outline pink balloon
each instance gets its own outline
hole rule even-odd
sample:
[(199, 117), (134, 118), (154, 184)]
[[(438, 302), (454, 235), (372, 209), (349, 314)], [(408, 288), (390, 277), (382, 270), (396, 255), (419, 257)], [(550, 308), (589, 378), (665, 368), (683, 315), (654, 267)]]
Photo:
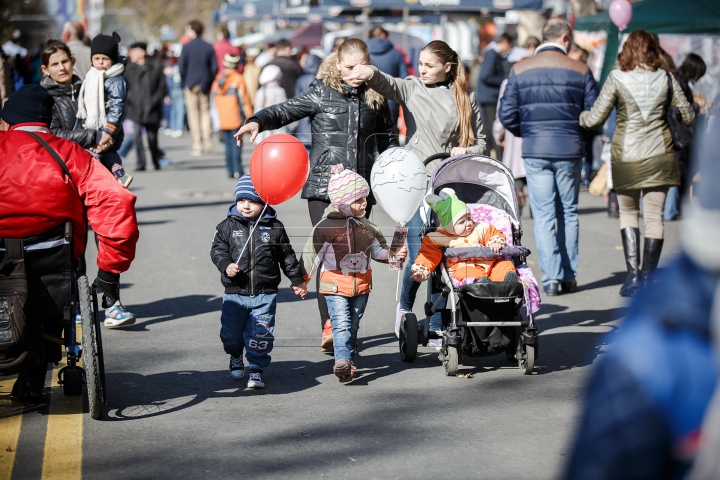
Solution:
[(632, 16), (632, 7), (628, 0), (613, 0), (610, 5), (608, 10), (611, 21), (622, 31), (630, 23)]

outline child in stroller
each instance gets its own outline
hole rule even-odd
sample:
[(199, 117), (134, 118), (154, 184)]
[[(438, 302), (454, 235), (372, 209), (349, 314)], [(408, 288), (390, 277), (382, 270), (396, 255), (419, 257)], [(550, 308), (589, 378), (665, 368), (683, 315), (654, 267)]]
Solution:
[[(423, 239), (419, 253), (411, 269), (413, 280), (419, 282), (427, 280), (443, 259), (443, 248), (487, 247), (497, 254), (507, 243), (505, 235), (491, 224), (483, 221), (474, 222), (467, 204), (458, 199), (454, 190), (450, 188), (443, 188), (438, 195), (428, 194), (425, 198), (426, 202), (436, 214), (440, 223), (440, 228), (434, 232), (427, 233)], [(501, 258), (484, 258), (470, 257), (462, 259), (455, 257), (445, 257), (445, 265), (454, 287), (459, 287), (477, 282), (495, 281), (500, 282), (517, 282), (518, 278), (512, 261)]]
[[(531, 374), (538, 351), (538, 336), (534, 315), (540, 308), (538, 284), (524, 259), (531, 253), (519, 243), (522, 235), (512, 173), (498, 161), (482, 155), (461, 155), (443, 160), (430, 179), (426, 201), (430, 208), (422, 210), (425, 233), (419, 253), (410, 269), (416, 281), (429, 280), (424, 322), (420, 322), (412, 312), (403, 312), (400, 321), (399, 343), (401, 359), (406, 362), (415, 361), (418, 345), (431, 343), (431, 339), (439, 337), (440, 357), (446, 375), (457, 375), (460, 357), (483, 357), (505, 353), (509, 360), (517, 361), (521, 373)], [(520, 311), (525, 306), (525, 315)]]

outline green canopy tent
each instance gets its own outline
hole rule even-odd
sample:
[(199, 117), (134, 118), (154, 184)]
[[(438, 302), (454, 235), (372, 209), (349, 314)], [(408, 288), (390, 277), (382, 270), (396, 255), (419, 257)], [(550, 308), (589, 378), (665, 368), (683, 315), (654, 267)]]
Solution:
[[(637, 29), (643, 29), (651, 33), (660, 34), (720, 34), (720, 0), (643, 0), (632, 4), (633, 13), (631, 21), (624, 31), (628, 33)], [(607, 34), (607, 41), (600, 81), (601, 86), (606, 79), (616, 60), (616, 56), (620, 45), (620, 31), (611, 21), (607, 12), (599, 14), (580, 18), (575, 22), (575, 30), (584, 31), (596, 31), (605, 30)]]

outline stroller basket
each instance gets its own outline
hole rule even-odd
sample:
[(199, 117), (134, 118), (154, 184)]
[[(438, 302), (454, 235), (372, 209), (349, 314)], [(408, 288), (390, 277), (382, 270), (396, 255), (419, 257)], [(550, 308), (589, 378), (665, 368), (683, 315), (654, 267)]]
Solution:
[(457, 322), (457, 326), (483, 327), (488, 326), (519, 326), (523, 325), (522, 321), (517, 321), (516, 318), (524, 302), (524, 288), (519, 282), (490, 282), (488, 283), (476, 283), (463, 286), (458, 289), (460, 300), (459, 305), (463, 318)]

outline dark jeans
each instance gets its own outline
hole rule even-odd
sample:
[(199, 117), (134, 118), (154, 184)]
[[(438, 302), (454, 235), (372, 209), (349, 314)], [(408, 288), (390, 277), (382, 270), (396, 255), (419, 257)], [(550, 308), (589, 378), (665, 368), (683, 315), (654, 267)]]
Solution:
[(238, 146), (235, 138), (233, 135), (236, 131), (222, 130), (222, 134), (225, 146), (225, 155), (226, 167), (228, 174), (239, 173), (241, 177), (244, 173), (242, 163), (242, 147)]
[(115, 150), (109, 150), (111, 151), (106, 151), (98, 155), (94, 154), (105, 167), (117, 178), (124, 177), (125, 173), (120, 155)]
[[(308, 208), (312, 225), (314, 226), (319, 223), (326, 209), (330, 205), (329, 201), (314, 199), (308, 199)], [(321, 324), (321, 330), (324, 325), (326, 320), (330, 319), (327, 303), (324, 295), (319, 293), (318, 293), (317, 298)], [(319, 269), (315, 275), (316, 291), (319, 292), (320, 272)], [(366, 210), (366, 218), (369, 217), (372, 207), (369, 203)]]
[(496, 117), (497, 104), (481, 104), (481, 117), (484, 131), (486, 135), (486, 153), (489, 157), (491, 149), (494, 149), (496, 153), (496, 159), (502, 162), (502, 156), (503, 152), (501, 147), (496, 143), (492, 133), (492, 127)]
[(134, 139), (136, 155), (137, 159), (136, 164), (136, 169), (143, 170), (146, 168), (146, 156), (143, 143), (142, 129), (144, 126), (148, 140), (148, 145), (150, 149), (152, 162), (156, 170), (160, 168), (159, 161), (162, 156), (162, 153), (158, 146), (158, 124), (149, 124), (143, 125), (139, 123), (134, 123)]

